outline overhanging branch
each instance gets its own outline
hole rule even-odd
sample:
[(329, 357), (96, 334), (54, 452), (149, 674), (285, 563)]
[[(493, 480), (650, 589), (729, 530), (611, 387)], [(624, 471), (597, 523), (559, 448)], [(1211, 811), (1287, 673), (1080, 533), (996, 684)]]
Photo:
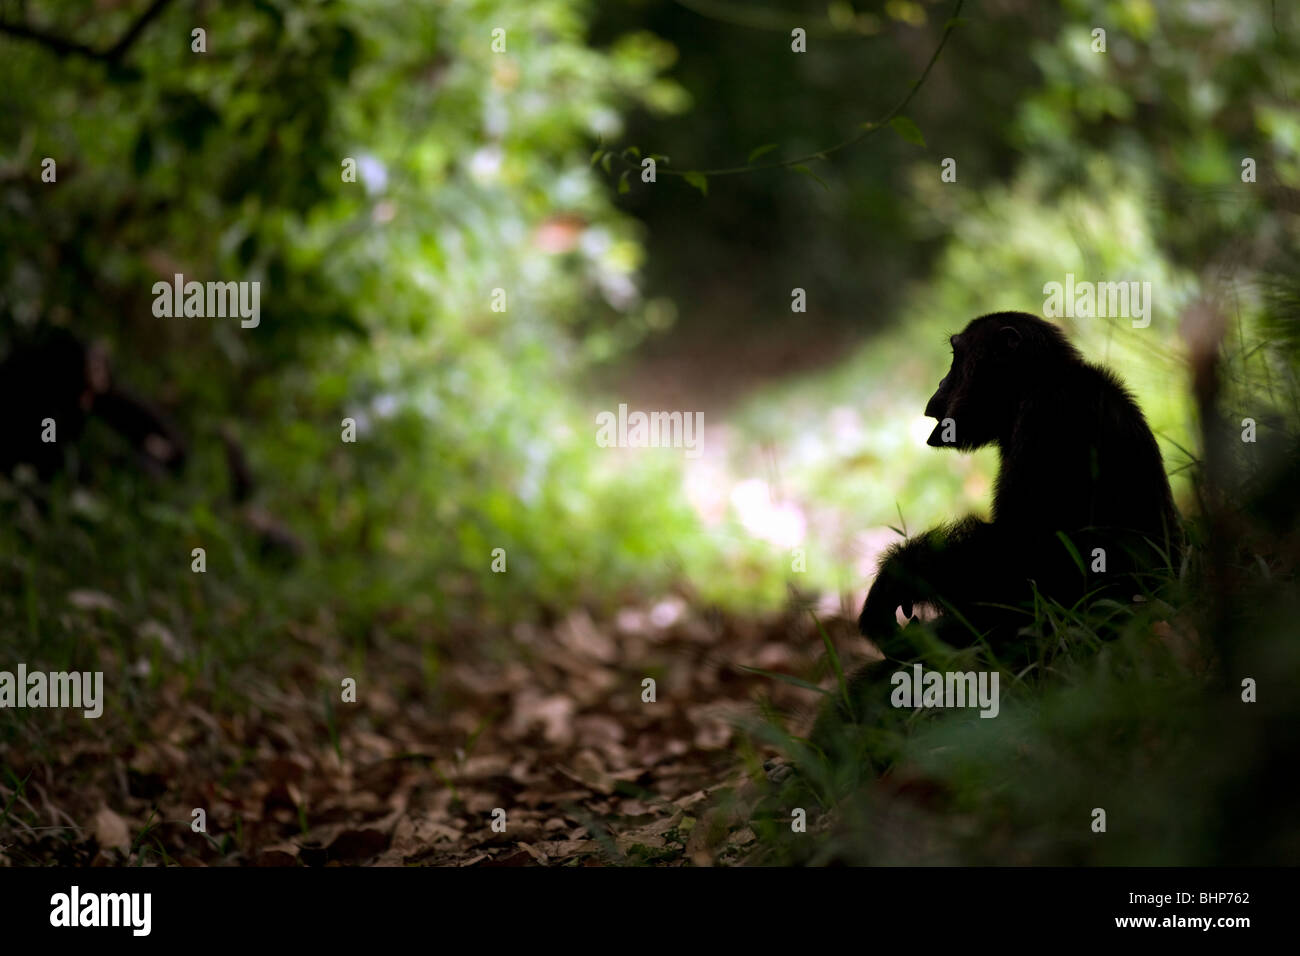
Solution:
[(154, 0), (151, 4), (136, 18), (119, 39), (106, 49), (100, 50), (79, 42), (66, 39), (58, 35), (23, 24), (0, 21), (0, 33), (37, 43), (61, 56), (73, 55), (108, 63), (119, 62), (146, 28), (172, 0)]

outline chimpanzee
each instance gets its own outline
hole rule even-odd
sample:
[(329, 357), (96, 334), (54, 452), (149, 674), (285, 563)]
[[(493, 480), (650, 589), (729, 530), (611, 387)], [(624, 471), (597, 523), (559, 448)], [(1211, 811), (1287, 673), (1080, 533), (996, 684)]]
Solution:
[(968, 452), (992, 444), (1000, 450), (1000, 465), (989, 522), (971, 516), (926, 532), (890, 549), (882, 560), (859, 619), (859, 629), (883, 651), (886, 660), (860, 669), (850, 680), (847, 696), (821, 709), (811, 741), (825, 752), (856, 744), (834, 729), (846, 722), (888, 720), (889, 687), (881, 683), (903, 662), (920, 657), (921, 630), (897, 624), (897, 608), (910, 618), (916, 604), (928, 605), (940, 615), (929, 627), (949, 646), (968, 646), (983, 638), (1002, 661), (1027, 662), (1029, 645), (1018, 633), (1032, 621), (1035, 595), (1071, 606), (1084, 597), (1106, 595), (1123, 602), (1158, 589), (1181, 543), (1181, 529), (1157, 444), (1135, 400), (1110, 371), (1088, 363), (1055, 326), (1026, 313), (1004, 312), (979, 317), (951, 339), (953, 362), (924, 412), (939, 421), (926, 443)]
[(1167, 569), (1181, 532), (1157, 443), (1133, 397), (1109, 370), (1087, 363), (1056, 326), (1026, 313), (1000, 312), (977, 318), (951, 340), (953, 363), (924, 411), (939, 421), (926, 443), (968, 452), (994, 443), (1001, 454), (990, 523), (971, 516), (927, 532), (887, 551), (859, 618), (860, 630), (890, 656), (898, 630), (896, 608), (910, 618), (915, 604), (927, 603), (940, 613), (939, 628), (946, 641), (970, 644), (981, 634), (995, 647), (1006, 644), (1030, 618), (1023, 610), (1037, 594), (1070, 605), (1088, 594), (1105, 593), (1124, 601), (1149, 590), (1151, 576)]

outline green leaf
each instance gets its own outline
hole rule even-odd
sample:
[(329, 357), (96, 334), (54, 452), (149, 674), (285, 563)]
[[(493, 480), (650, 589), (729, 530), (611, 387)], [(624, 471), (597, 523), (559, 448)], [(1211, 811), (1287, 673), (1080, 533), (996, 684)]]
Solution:
[(1087, 572), (1084, 560), (1075, 546), (1065, 533), (1058, 531), (1057, 536), (1061, 541), (1081, 573), (1086, 576)]
[(607, 174), (611, 173), (611, 165), (613, 153), (608, 151), (601, 159), (601, 164), (604, 170)]
[(825, 189), (829, 189), (828, 185), (809, 168), (806, 165), (798, 164), (790, 167), (793, 171), (810, 177)]
[(947, 30), (952, 29), (965, 24), (969, 22), (969, 18), (963, 17), (954, 17), (945, 22), (944, 29)]
[(910, 143), (924, 147), (926, 143), (920, 130), (912, 120), (903, 116), (898, 116), (890, 120), (889, 126), (902, 138)]
[(606, 150), (599, 148), (592, 153), (590, 161), (590, 165), (594, 167), (604, 154)]
[(822, 625), (815, 612), (809, 608), (809, 612), (812, 617), (823, 642), (824, 647), (835, 674), (842, 701), (851, 714), (853, 709), (848, 692), (848, 683), (838, 654), (828, 634)]
[(623, 152), (625, 157), (630, 152), (638, 161), (641, 157), (641, 153), (638, 147), (634, 146), (628, 146)]
[(625, 194), (630, 191), (630, 187), (628, 181), (630, 170), (624, 170), (620, 176), (618, 183), (617, 190), (618, 194)]
[(817, 685), (791, 675), (779, 673), (745, 665), (740, 665), (740, 669), (761, 676), (773, 679), (827, 696), (832, 696), (832, 692)]
[(704, 196), (708, 196), (708, 188), (707, 177), (700, 172), (691, 171), (684, 174), (685, 181), (699, 190)]
[(757, 147), (751, 151), (747, 159), (747, 163), (753, 163), (755, 160), (777, 148), (777, 144), (769, 143)]

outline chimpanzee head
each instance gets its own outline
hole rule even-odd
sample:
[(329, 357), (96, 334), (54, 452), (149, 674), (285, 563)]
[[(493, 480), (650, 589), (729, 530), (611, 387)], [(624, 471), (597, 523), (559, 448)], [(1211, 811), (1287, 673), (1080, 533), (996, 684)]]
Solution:
[(1037, 388), (1036, 384), (1066, 363), (1083, 360), (1056, 327), (1034, 316), (1017, 312), (1002, 312), (976, 318), (960, 333), (950, 338), (953, 354), (951, 367), (926, 406), (925, 416), (940, 420), (926, 442), (933, 447), (952, 447), (967, 452), (1007, 438), (1023, 397)]

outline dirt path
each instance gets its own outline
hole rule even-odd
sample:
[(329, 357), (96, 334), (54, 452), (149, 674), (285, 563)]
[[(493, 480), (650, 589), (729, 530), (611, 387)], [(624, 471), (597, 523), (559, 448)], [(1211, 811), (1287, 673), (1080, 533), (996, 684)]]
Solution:
[[(746, 621), (693, 608), (679, 597), (626, 609), (615, 620), (597, 622), (578, 610), (550, 629), (518, 628), (519, 660), (454, 664), (445, 674), (437, 701), (419, 688), (419, 651), (398, 641), (371, 648), (355, 702), (327, 706), (290, 688), (336, 686), (345, 650), (304, 626), (294, 634), (303, 647), (294, 672), (250, 691), (251, 706), (239, 716), (218, 716), (183, 695), (179, 680), (162, 684), (147, 728), (130, 741), (122, 723), (99, 722), (103, 736), (87, 737), (84, 721), (72, 726), (55, 762), (17, 749), (7, 759), (26, 782), (3, 781), (0, 792), (13, 809), (0, 833), (0, 852), (9, 863), (239, 865), (602, 865), (644, 862), (672, 864), (739, 861), (753, 848), (754, 836), (741, 819), (697, 825), (720, 787), (744, 783), (743, 721), (755, 719), (762, 696), (782, 711), (809, 712), (818, 695), (741, 669), (741, 665), (805, 675), (820, 651), (820, 638), (806, 615)], [(827, 627), (846, 640), (849, 622), (831, 621)], [(643, 680), (655, 679), (655, 700), (643, 700)], [(195, 809), (202, 809), (207, 833), (194, 832)], [(748, 756), (749, 770), (760, 767), (762, 753)]]
[[(305, 621), (290, 629), (282, 670), (237, 676), (239, 703), (212, 701), (170, 677), (151, 690), (148, 717), (134, 728), (130, 720), (76, 722), (4, 757), (15, 775), (0, 778), (0, 804), (12, 807), (0, 822), (0, 862), (81, 865), (135, 862), (195, 865), (600, 865), (646, 862), (670, 865), (742, 861), (756, 842), (742, 815), (719, 819), (717, 795), (759, 773), (765, 752), (749, 753), (743, 726), (759, 718), (761, 700), (805, 723), (820, 695), (743, 669), (747, 666), (805, 677), (814, 675), (824, 646), (806, 610), (745, 619), (704, 607), (694, 598), (669, 595), (599, 621), (577, 608), (551, 627), (518, 626), (510, 636), (458, 634), (437, 640), (445, 666), (431, 686), (421, 649), (376, 627), (358, 672), (354, 646), (328, 627)], [(759, 469), (763, 454), (736, 454), (737, 433), (726, 420), (726, 408), (747, 388), (785, 370), (829, 360), (821, 346), (778, 339), (746, 344), (733, 358), (767, 358), (723, 363), (750, 379), (705, 374), (696, 359), (718, 353), (685, 339), (642, 359), (619, 392), (633, 405), (708, 410), (708, 437), (702, 458), (687, 463), (683, 492), (708, 526), (716, 527), (730, 514), (753, 539), (786, 550), (814, 529), (843, 527), (846, 516), (826, 513)], [(842, 653), (863, 651), (848, 612), (861, 595), (826, 595), (817, 611)], [(868, 534), (853, 551), (861, 581), (883, 539)], [(357, 677), (356, 702), (339, 701), (341, 675)], [(206, 833), (194, 829), (200, 809)]]

